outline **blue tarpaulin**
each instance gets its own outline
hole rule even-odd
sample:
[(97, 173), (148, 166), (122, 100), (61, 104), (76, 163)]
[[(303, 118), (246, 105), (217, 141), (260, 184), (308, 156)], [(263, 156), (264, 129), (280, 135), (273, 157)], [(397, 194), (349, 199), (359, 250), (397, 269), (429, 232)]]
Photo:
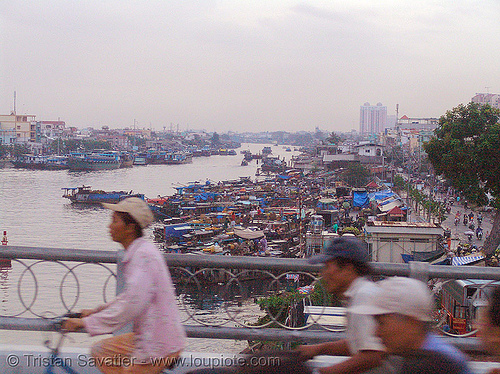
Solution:
[(384, 190), (386, 191), (382, 191), (371, 193), (368, 196), (370, 200), (370, 201), (375, 200), (382, 200), (394, 195), (396, 194), (390, 190)]
[(408, 263), (410, 261), (414, 261), (414, 257), (413, 255), (405, 254), (401, 254), (402, 260), (403, 258), (404, 263)]
[(386, 205), (395, 201), (399, 201), (399, 199), (397, 198), (393, 198), (395, 199), (389, 199), (382, 201), (379, 205), (379, 206), (383, 206)]
[(362, 208), (367, 207), (369, 204), (368, 193), (365, 191), (353, 191), (353, 207), (357, 207)]
[(185, 224), (180, 224), (166, 225), (165, 228), (165, 236), (166, 238), (173, 237), (179, 238), (183, 235), (188, 233), (193, 230), (192, 229), (191, 225), (187, 224), (183, 223)]
[(212, 200), (218, 195), (215, 193), (201, 193), (195, 197), (195, 201), (201, 201)]

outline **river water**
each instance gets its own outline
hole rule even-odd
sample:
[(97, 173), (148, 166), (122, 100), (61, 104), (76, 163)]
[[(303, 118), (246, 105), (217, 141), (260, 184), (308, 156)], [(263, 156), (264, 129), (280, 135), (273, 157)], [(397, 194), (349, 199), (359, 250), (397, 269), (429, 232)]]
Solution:
[[(109, 239), (108, 228), (110, 212), (100, 207), (81, 207), (62, 197), (64, 187), (90, 186), (95, 189), (133, 191), (151, 197), (174, 194), (174, 187), (194, 181), (204, 182), (237, 179), (241, 176), (254, 177), (258, 166), (254, 160), (247, 166), (240, 166), (243, 156), (238, 152), (247, 149), (254, 153), (259, 153), (266, 144), (243, 144), (237, 151), (238, 156), (217, 156), (193, 158), (193, 164), (136, 166), (128, 169), (86, 172), (32, 170), (8, 168), (0, 169), (0, 230), (8, 232), (9, 245), (74, 249), (117, 250), (121, 247)], [(35, 265), (36, 282), (24, 266), (14, 263), (12, 269), (0, 269), (0, 315), (15, 315), (23, 310), (22, 302), (30, 303), (30, 296), (39, 292), (32, 310), (44, 316), (47, 310), (59, 310), (66, 306), (54, 300), (60, 300), (59, 293), (63, 294), (63, 303), (73, 305), (75, 289), (79, 287), (80, 298), (74, 308), (92, 307), (114, 293), (113, 279), (106, 288), (97, 292), (93, 288), (94, 282), (101, 284), (109, 278), (109, 271), (92, 265), (86, 265), (78, 269), (79, 274), (78, 285), (72, 276), (63, 279), (62, 287), (58, 287), (61, 283), (60, 274), (68, 274), (53, 266), (45, 264)], [(220, 340), (189, 339), (188, 351), (239, 352), (244, 348), (246, 343)], [(15, 344), (40, 344), (47, 333), (16, 331), (2, 331), (2, 343)], [(66, 343), (72, 346), (89, 346), (95, 339), (82, 334), (75, 334), (74, 340)], [(289, 160), (298, 151), (286, 152), (284, 146), (272, 146), (273, 154)], [(21, 288), (24, 299), (20, 302), (17, 294), (17, 284), (22, 280)], [(152, 240), (152, 229), (148, 229), (145, 236)], [(51, 281), (58, 285), (50, 290)], [(22, 313), (21, 317), (34, 317)]]

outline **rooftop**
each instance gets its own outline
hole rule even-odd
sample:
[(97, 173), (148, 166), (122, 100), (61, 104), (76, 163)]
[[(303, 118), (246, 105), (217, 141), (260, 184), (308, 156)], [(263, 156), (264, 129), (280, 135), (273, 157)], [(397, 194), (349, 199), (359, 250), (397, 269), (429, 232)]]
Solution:
[(369, 221), (368, 223), (367, 221), (367, 226), (388, 227), (397, 227), (408, 228), (412, 227), (419, 228), (440, 228), (440, 226), (435, 224), (436, 223), (422, 222), (403, 222), (381, 221)]

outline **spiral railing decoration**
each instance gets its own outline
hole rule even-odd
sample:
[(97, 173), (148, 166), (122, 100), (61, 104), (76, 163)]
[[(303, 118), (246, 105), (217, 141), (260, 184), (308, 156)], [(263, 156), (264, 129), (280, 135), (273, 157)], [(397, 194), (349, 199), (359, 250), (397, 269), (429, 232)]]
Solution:
[[(170, 270), (178, 296), (178, 303), (184, 323), (192, 325), (244, 327), (252, 329), (277, 326), (287, 329), (306, 329), (314, 324), (326, 330), (339, 331), (343, 329), (341, 316), (337, 325), (322, 325), (320, 312), (305, 320), (303, 311), (304, 307), (311, 304), (310, 291), (316, 286), (317, 299), (329, 298), (322, 288), (317, 274), (298, 272), (212, 268), (171, 267)], [(67, 312), (90, 307), (106, 302), (113, 298), (116, 288), (116, 266), (112, 264), (39, 260), (28, 260), (12, 259), (10, 266), (0, 267), (0, 297), (4, 305), (0, 312), (0, 316), (5, 317), (44, 318), (48, 315), (61, 315)], [(272, 309), (267, 305), (260, 306), (256, 303), (262, 299), (281, 296), (285, 299), (287, 294), (293, 296), (292, 304)], [(291, 312), (298, 309), (298, 315)]]
[[(185, 326), (244, 328), (248, 331), (277, 327), (294, 331), (310, 331), (341, 332), (344, 328), (344, 315), (340, 308), (321, 306), (334, 305), (323, 287), (319, 273), (320, 267), (308, 264), (305, 260), (274, 259), (205, 255), (200, 256), (167, 254), (166, 258), (178, 296), (177, 301)], [(120, 289), (119, 255), (115, 252), (54, 249), (49, 248), (13, 247), (2, 247), (0, 258), (0, 317), (37, 318), (61, 315), (66, 312), (92, 307), (111, 300)], [(492, 284), (500, 284), (500, 269), (494, 268), (437, 266), (424, 263), (396, 264), (371, 263), (376, 276), (409, 276), (430, 282), (437, 297), (450, 279), (476, 279), (476, 292), (470, 295), (470, 304), (487, 303), (487, 292), (481, 292)], [(467, 337), (475, 334), (471, 326), (466, 333), (458, 334), (452, 331), (443, 331), (451, 337)], [(446, 326), (446, 313), (436, 313), (436, 325), (441, 328)]]

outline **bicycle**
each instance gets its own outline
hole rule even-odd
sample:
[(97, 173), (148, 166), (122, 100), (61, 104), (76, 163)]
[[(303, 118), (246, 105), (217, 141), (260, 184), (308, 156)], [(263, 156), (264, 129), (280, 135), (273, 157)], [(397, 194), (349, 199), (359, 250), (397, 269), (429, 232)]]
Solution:
[[(71, 360), (68, 361), (59, 355), (62, 344), (66, 336), (67, 332), (62, 330), (62, 326), (64, 321), (70, 318), (81, 318), (83, 314), (69, 312), (60, 317), (55, 318), (51, 325), (54, 331), (59, 332), (59, 338), (56, 345), (53, 347), (49, 344), (51, 343), (49, 339), (44, 341), (44, 346), (50, 350), (50, 355), (47, 360), (43, 363), (47, 365), (44, 374), (55, 374), (60, 373), (61, 370), (68, 374), (80, 374), (71, 367)], [(165, 367), (161, 373), (162, 374), (170, 373), (177, 366), (178, 362), (176, 359), (169, 367)], [(53, 371), (57, 367), (57, 372)]]
[(51, 347), (50, 342), (48, 339), (44, 341), (44, 346), (48, 348), (51, 352), (48, 360), (48, 364), (46, 370), (44, 374), (55, 374), (54, 370), (56, 367), (63, 370), (69, 374), (79, 374), (71, 366), (67, 365), (65, 360), (59, 356), (61, 346), (67, 334), (62, 330), (62, 325), (65, 320), (69, 318), (80, 318), (82, 313), (67, 313), (61, 317), (55, 319), (52, 325), (55, 331), (60, 333), (58, 341), (55, 347)]

